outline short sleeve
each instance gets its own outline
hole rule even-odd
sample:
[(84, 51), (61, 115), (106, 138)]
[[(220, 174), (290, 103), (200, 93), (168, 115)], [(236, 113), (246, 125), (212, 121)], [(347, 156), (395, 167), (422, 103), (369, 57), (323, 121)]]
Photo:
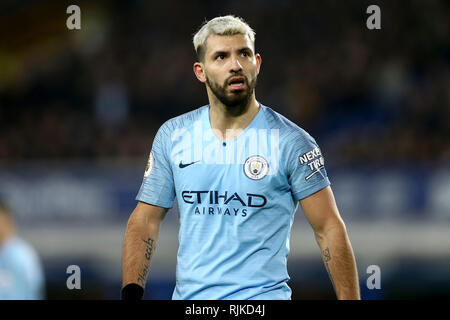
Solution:
[(289, 144), (291, 149), (287, 151), (288, 158), (287, 169), (289, 182), (292, 194), (296, 201), (303, 199), (324, 188), (331, 184), (327, 176), (324, 158), (320, 149), (313, 137), (304, 131), (300, 134), (296, 135), (296, 138)]
[(23, 288), (23, 299), (28, 300), (40, 300), (44, 299), (44, 276), (41, 264), (39, 258), (33, 248), (29, 247), (21, 254), (20, 262), (18, 260), (15, 269), (17, 286)]
[(15, 300), (41, 300), (45, 298), (44, 287), (45, 286), (43, 269), (36, 251), (26, 243), (16, 238), (11, 241), (3, 260), (5, 262), (0, 273), (0, 299)]
[(164, 124), (158, 131), (154, 139), (145, 170), (142, 184), (138, 193), (136, 200), (150, 204), (166, 208), (171, 208), (173, 205), (175, 194), (173, 175), (169, 154), (170, 146), (171, 142), (169, 133), (167, 128)]

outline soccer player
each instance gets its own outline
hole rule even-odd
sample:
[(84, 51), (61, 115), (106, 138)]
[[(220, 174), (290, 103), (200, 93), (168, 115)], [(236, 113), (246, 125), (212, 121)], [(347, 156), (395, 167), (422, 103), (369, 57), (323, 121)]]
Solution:
[(34, 249), (29, 244), (19, 237), (15, 231), (13, 214), (11, 209), (4, 203), (0, 201), (0, 300), (39, 300), (44, 299), (44, 274), (39, 257)]
[(299, 203), (312, 227), (338, 299), (360, 299), (358, 277), (354, 256), (344, 223), (339, 214), (327, 176), (321, 151), (313, 138), (305, 131), (272, 109), (256, 100), (255, 88), (262, 61), (261, 56), (255, 52), (255, 33), (241, 18), (229, 16), (215, 18), (204, 24), (192, 39), (199, 60), (192, 66), (197, 79), (205, 83), (209, 104), (169, 120), (161, 126), (154, 139), (141, 187), (137, 196), (138, 203), (129, 219), (124, 237), (123, 258), (122, 299), (142, 298), (152, 258), (157, 242), (161, 223), (176, 197), (179, 209), (179, 247), (177, 259), (176, 284), (172, 299), (291, 299), (287, 266), (290, 233), (295, 213)]

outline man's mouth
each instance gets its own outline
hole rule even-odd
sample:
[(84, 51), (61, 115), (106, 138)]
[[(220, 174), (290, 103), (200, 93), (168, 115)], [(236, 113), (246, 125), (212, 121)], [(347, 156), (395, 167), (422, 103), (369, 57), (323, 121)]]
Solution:
[(245, 78), (241, 76), (235, 76), (237, 77), (233, 77), (228, 81), (228, 85), (233, 89), (239, 90), (244, 89), (245, 85)]

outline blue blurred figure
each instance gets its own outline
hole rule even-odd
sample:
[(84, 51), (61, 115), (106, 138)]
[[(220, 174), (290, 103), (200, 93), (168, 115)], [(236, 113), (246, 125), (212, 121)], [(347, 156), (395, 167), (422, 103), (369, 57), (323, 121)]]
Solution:
[(7, 205), (0, 200), (0, 300), (39, 300), (44, 299), (44, 274), (39, 257), (35, 250), (26, 242), (17, 235), (15, 229), (14, 217), (12, 212)]

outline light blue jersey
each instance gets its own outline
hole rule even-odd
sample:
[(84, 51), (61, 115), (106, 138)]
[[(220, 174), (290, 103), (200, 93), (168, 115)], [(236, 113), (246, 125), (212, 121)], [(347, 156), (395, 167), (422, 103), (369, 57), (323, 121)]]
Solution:
[(176, 196), (179, 209), (179, 249), (177, 259), (176, 285), (172, 299), (233, 299), (237, 300), (252, 299), (291, 299), (291, 290), (287, 284), (290, 279), (287, 270), (290, 232), (298, 201), (330, 185), (327, 177), (321, 152), (314, 139), (302, 129), (270, 108), (260, 104), (258, 113), (247, 128), (231, 141), (220, 141), (212, 131), (209, 115), (209, 105), (200, 108), (172, 119), (164, 123), (155, 136), (141, 187), (136, 199), (143, 202), (171, 209)]
[(39, 300), (44, 299), (44, 276), (40, 261), (37, 254), (33, 248), (20, 238), (16, 237), (12, 237), (0, 246), (0, 300)]

